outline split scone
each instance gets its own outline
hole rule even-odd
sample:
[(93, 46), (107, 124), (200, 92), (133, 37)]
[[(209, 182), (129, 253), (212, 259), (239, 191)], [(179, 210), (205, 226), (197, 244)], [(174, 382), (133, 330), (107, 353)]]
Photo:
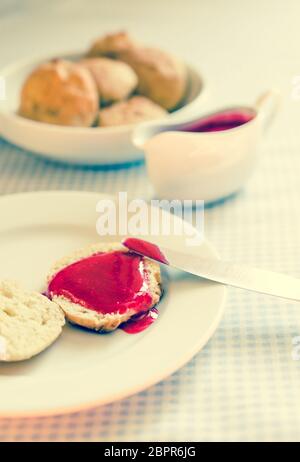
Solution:
[(89, 58), (81, 61), (80, 64), (90, 71), (95, 81), (101, 102), (106, 104), (126, 99), (135, 89), (138, 83), (138, 79), (133, 69), (125, 63), (120, 61), (116, 61), (108, 58)]
[(118, 58), (119, 54), (136, 46), (139, 44), (125, 31), (119, 31), (121, 32), (112, 33), (102, 36), (95, 41), (92, 45), (87, 54), (88, 57), (95, 57), (104, 56), (112, 58)]
[(82, 249), (58, 261), (51, 270), (48, 276), (48, 296), (62, 308), (69, 322), (98, 331), (112, 331), (138, 313), (147, 313), (161, 298), (161, 281), (160, 268), (157, 263), (129, 251), (119, 243), (98, 243)]
[(46, 297), (36, 292), (24, 290), (15, 283), (10, 281), (0, 281), (0, 361), (11, 362), (25, 360), (31, 358), (44, 350), (52, 344), (59, 336), (65, 323), (65, 318), (63, 313), (59, 306), (51, 301)]
[(150, 47), (135, 47), (122, 52), (117, 57), (128, 64), (137, 74), (139, 81), (137, 90), (139, 94), (143, 95), (149, 98), (153, 101), (167, 110), (173, 110), (184, 98), (187, 87), (187, 70), (185, 64), (179, 59), (171, 54), (159, 49)]
[(96, 119), (99, 106), (99, 99), (96, 84), (90, 72), (79, 64), (64, 60), (55, 60), (41, 65), (32, 72), (26, 80), (21, 91), (21, 98), (19, 112), (23, 117), (37, 121), (52, 124), (71, 126), (79, 126), (88, 127), (92, 125)]
[(135, 124), (149, 120), (159, 119), (167, 115), (167, 112), (161, 107), (146, 97), (138, 96), (134, 96), (128, 100), (114, 104), (111, 106), (100, 110), (98, 118), (98, 126), (105, 127)]

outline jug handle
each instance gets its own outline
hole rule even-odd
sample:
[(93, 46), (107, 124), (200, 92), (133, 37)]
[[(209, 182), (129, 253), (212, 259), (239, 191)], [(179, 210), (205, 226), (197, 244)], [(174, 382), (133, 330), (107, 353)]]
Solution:
[(270, 89), (261, 95), (257, 100), (255, 104), (255, 108), (261, 121), (263, 131), (267, 131), (273, 122), (276, 115), (279, 109), (281, 102), (281, 95), (278, 89)]

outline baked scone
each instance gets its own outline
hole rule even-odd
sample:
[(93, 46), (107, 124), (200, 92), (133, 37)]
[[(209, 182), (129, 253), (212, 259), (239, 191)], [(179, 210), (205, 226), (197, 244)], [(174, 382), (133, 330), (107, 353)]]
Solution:
[(91, 126), (96, 119), (99, 106), (98, 91), (94, 80), (89, 71), (79, 64), (63, 60), (55, 60), (41, 65), (32, 72), (26, 80), (21, 91), (21, 98), (19, 112), (23, 117), (42, 122), (52, 124), (71, 126)]
[(136, 73), (139, 80), (138, 89), (138, 93), (147, 97), (161, 106), (168, 110), (174, 109), (183, 99), (185, 95), (187, 86), (187, 72), (185, 64), (171, 54), (156, 48), (144, 47), (135, 47), (119, 53), (118, 58), (130, 65)]
[[(48, 293), (52, 300), (62, 308), (69, 322), (98, 331), (112, 331), (138, 313), (143, 311), (147, 311), (157, 304), (161, 296), (161, 278), (159, 265), (152, 260), (132, 254), (120, 243), (98, 243), (79, 250), (57, 262), (51, 270), (48, 276)], [(144, 278), (136, 299), (129, 298), (124, 302), (123, 297), (127, 296), (127, 287), (130, 292), (135, 272), (140, 275), (142, 265), (143, 278)], [(137, 269), (126, 269), (125, 260), (118, 266), (120, 255), (122, 254), (122, 258), (139, 259), (133, 263), (138, 265)], [(100, 306), (90, 305), (92, 297), (100, 291)], [(102, 293), (97, 284), (103, 285), (109, 296), (108, 301), (102, 298)], [(108, 274), (103, 275), (100, 267), (105, 264), (104, 269)], [(81, 300), (77, 293), (84, 294), (85, 301)], [(138, 300), (141, 305), (135, 305), (133, 300)], [(87, 288), (86, 283), (87, 279), (92, 286)], [(121, 277), (126, 279), (124, 284), (120, 282)], [(94, 277), (93, 282), (89, 281), (89, 277)], [(107, 303), (113, 303), (112, 307), (108, 307)], [(91, 272), (95, 276), (90, 276)], [(94, 264), (99, 265), (95, 268)]]
[(99, 126), (104, 127), (116, 126), (139, 123), (145, 121), (164, 117), (168, 113), (164, 109), (146, 97), (140, 96), (135, 96), (126, 101), (114, 104), (111, 106), (100, 110), (98, 118), (98, 122)]
[(0, 281), (0, 361), (19, 361), (28, 359), (43, 351), (53, 343), (61, 333), (65, 322), (65, 318), (63, 313), (59, 306), (37, 292), (28, 291), (21, 288), (14, 282), (6, 281)]
[(101, 103), (108, 103), (120, 101), (125, 99), (134, 91), (137, 86), (138, 82), (137, 76), (131, 67), (125, 63), (107, 58), (88, 58), (90, 59), (85, 59), (80, 62), (84, 67), (90, 71), (96, 83)]
[(121, 31), (119, 32), (113, 33), (102, 36), (95, 41), (92, 45), (87, 54), (88, 57), (95, 57), (104, 56), (113, 58), (117, 58), (120, 53), (135, 47), (138, 46), (138, 42), (137, 42), (125, 31)]

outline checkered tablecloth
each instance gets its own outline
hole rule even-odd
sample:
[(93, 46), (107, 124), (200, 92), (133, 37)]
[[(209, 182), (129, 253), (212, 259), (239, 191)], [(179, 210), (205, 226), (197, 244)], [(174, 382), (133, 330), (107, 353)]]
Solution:
[[(218, 105), (251, 100), (257, 92), (274, 83), (280, 86), (283, 92), (283, 111), (262, 147), (260, 165), (245, 189), (232, 200), (206, 211), (205, 222), (206, 234), (224, 258), (300, 276), (300, 138), (299, 129), (300, 101), (291, 98), (293, 78), (300, 72), (298, 19), (300, 11), (296, 1), (280, 2), (264, 0), (247, 4), (232, 0), (228, 2), (190, 2), (190, 11), (177, 0), (173, 2), (172, 21), (169, 15), (169, 2), (115, 2), (114, 13), (105, 6), (100, 7), (93, 1), (85, 1), (86, 9), (82, 12), (82, 2), (53, 1), (46, 19), (39, 5), (44, 2), (27, 1), (21, 2), (4, 2), (0, 25), (0, 43), (7, 43), (1, 59), (2, 64), (30, 52), (55, 48), (48, 35), (57, 38), (56, 48), (72, 48), (71, 38), (80, 26), (86, 42), (100, 30), (106, 30), (124, 25), (134, 29), (149, 41), (160, 42), (201, 63), (211, 87), (211, 104)], [(230, 288), (226, 311), (218, 330), (206, 347), (187, 365), (165, 381), (129, 399), (80, 413), (46, 418), (0, 420), (0, 441), (82, 441), (181, 441), (300, 440), (300, 363), (293, 358), (293, 338), (300, 336), (300, 310), (298, 304)], [(3, 139), (0, 143), (0, 193), (62, 189), (86, 190), (113, 193), (126, 190), (133, 196), (145, 197), (149, 188), (144, 166), (127, 169), (105, 171), (64, 167), (46, 162), (6, 143)], [(187, 34), (177, 34), (184, 23), (189, 25)], [(154, 21), (159, 8), (161, 21)], [(29, 29), (35, 17), (35, 31)], [(33, 39), (37, 33), (41, 43)], [(166, 20), (170, 26), (165, 30)]]

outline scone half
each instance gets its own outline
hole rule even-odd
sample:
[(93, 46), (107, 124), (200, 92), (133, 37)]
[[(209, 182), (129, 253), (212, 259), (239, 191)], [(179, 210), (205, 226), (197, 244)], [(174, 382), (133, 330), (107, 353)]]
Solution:
[[(121, 324), (127, 321), (133, 316), (137, 314), (136, 309), (129, 309), (124, 312), (115, 311), (108, 313), (103, 313), (86, 307), (74, 302), (62, 295), (53, 294), (49, 289), (49, 295), (53, 301), (59, 305), (63, 310), (68, 321), (83, 327), (97, 331), (113, 331)], [(127, 253), (128, 251), (121, 243), (98, 243), (81, 249), (66, 257), (57, 262), (50, 271), (47, 280), (48, 286), (60, 271), (75, 263), (93, 256), (99, 254), (114, 252), (122, 252)], [(149, 310), (159, 302), (161, 295), (161, 276), (159, 264), (147, 258), (143, 258), (143, 266), (147, 276), (147, 290), (151, 297), (151, 302), (147, 308)]]
[(37, 355), (51, 345), (59, 336), (65, 323), (65, 318), (63, 313), (59, 306), (44, 296), (37, 292), (25, 290), (17, 285), (15, 282), (7, 281), (0, 281), (0, 361), (11, 362), (25, 360)]

